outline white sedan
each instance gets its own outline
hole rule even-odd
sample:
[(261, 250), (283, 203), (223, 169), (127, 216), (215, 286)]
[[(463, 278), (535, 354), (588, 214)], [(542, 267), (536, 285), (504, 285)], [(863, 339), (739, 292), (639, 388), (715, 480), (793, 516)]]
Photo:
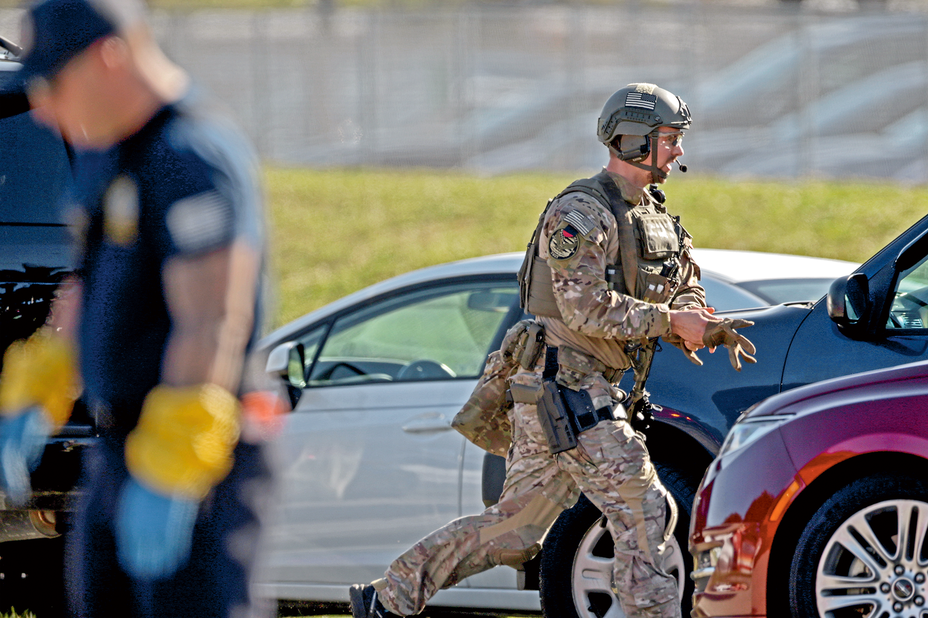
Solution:
[[(485, 453), (450, 428), (450, 421), (472, 391), (488, 352), (497, 347), (509, 325), (522, 318), (516, 276), (523, 254), (502, 254), (430, 267), (376, 284), (299, 318), (265, 338), (269, 373), (285, 381), (295, 405), (275, 446), (274, 463), (279, 481), (279, 500), (269, 532), (261, 593), (273, 599), (335, 603), (346, 603), (348, 586), (381, 577), (387, 565), (400, 553), (433, 530), (462, 515), (479, 513), (498, 496), (500, 477), (485, 468)], [(719, 311), (768, 305), (771, 300), (812, 301), (822, 296), (833, 278), (853, 272), (856, 264), (811, 258), (705, 250), (697, 252), (710, 305)], [(540, 610), (537, 565), (521, 572), (500, 566), (438, 593), (430, 604), (435, 606), (520, 611)], [(687, 569), (680, 562), (678, 570), (682, 577)]]
[(719, 311), (751, 307), (749, 299), (740, 294), (746, 292), (763, 304), (778, 304), (788, 302), (816, 300), (823, 296), (834, 279), (851, 273), (858, 264), (841, 260), (761, 252), (695, 248), (694, 259), (703, 271), (702, 283), (706, 290), (709, 303)]

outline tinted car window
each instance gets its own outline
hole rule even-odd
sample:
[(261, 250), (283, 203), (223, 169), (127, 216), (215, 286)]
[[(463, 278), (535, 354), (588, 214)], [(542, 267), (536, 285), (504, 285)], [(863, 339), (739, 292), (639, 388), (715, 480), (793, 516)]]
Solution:
[[(0, 120), (0, 223), (60, 224), (64, 222), (59, 200), (70, 179), (70, 169), (66, 150), (60, 137), (48, 129), (34, 122), (31, 114), (26, 113)], [(0, 70), (0, 89), (5, 88), (13, 79), (15, 72)]]
[(732, 284), (714, 279), (704, 275), (699, 284), (705, 289), (707, 303), (718, 311), (724, 311), (765, 306), (769, 302)]
[(911, 267), (900, 273), (887, 324), (887, 329), (925, 329), (928, 324), (928, 257), (921, 260)]
[(384, 300), (336, 320), (311, 370), (308, 387), (371, 382), (410, 381), (458, 378), (475, 378), (481, 373), (486, 356), (506, 317), (518, 304), (518, 289), (510, 284), (469, 282), (452, 286), (414, 291)]
[(784, 279), (740, 282), (741, 286), (772, 304), (800, 301), (815, 301), (823, 297), (827, 292), (834, 280), (829, 278), (805, 278), (803, 279)]

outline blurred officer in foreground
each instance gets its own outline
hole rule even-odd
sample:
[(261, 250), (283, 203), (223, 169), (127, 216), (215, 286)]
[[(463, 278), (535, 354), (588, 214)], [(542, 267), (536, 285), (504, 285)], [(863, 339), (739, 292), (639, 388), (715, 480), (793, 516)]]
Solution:
[(256, 556), (260, 505), (270, 486), (261, 444), (283, 405), (264, 381), (263, 368), (253, 352), (263, 318), (265, 235), (257, 168), (250, 147), (231, 124), (199, 100), (186, 75), (160, 52), (145, 21), (144, 7), (133, 0), (46, 0), (30, 6), (24, 21), (23, 77), (34, 115), (62, 134), (75, 150), (73, 203), (78, 248), (77, 273), (54, 303), (49, 323), (31, 338), (10, 347), (0, 379), (0, 460), (5, 493), (20, 504), (29, 499), (29, 470), (37, 464), (47, 437), (65, 424), (81, 388), (102, 437), (85, 458), (79, 500), (67, 543), (66, 570), (70, 605), (75, 616), (244, 617), (271, 615), (270, 609), (250, 596), (249, 580)]
[[(673, 163), (683, 154), (682, 139), (692, 120), (682, 99), (655, 85), (641, 83), (622, 88), (607, 101), (599, 119), (598, 138), (609, 150), (609, 164), (599, 175), (573, 183), (551, 201), (540, 219), (520, 273), (523, 307), (538, 320), (521, 322), (508, 331), (500, 351), (491, 354), (481, 381), (453, 424), (479, 446), (507, 457), (505, 484), (499, 502), (480, 515), (460, 518), (424, 538), (392, 563), (381, 580), (349, 589), (354, 618), (377, 618), (418, 614), (438, 590), (497, 565), (518, 566), (535, 556), (547, 531), (562, 510), (574, 504), (582, 490), (611, 522), (615, 541), (614, 590), (627, 617), (678, 618), (682, 613), (676, 582), (661, 563), (662, 550), (672, 534), (674, 518), (666, 526), (669, 494), (659, 481), (641, 435), (631, 426), (638, 411), (647, 412), (644, 382), (657, 337), (679, 347), (698, 365), (695, 349), (724, 345), (729, 348), (733, 365), (740, 370), (740, 359), (753, 363), (753, 346), (733, 328), (751, 324), (715, 319), (706, 307), (704, 290), (698, 285), (699, 270), (690, 257), (691, 237), (663, 206), (664, 196), (656, 187), (667, 179)], [(623, 373), (633, 366), (639, 381), (629, 398), (616, 387)]]

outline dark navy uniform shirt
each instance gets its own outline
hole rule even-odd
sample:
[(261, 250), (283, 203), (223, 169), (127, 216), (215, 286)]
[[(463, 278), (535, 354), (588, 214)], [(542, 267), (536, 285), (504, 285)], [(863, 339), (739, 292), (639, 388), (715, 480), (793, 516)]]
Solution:
[[(216, 113), (204, 114), (192, 95), (183, 101), (162, 108), (140, 131), (104, 153), (80, 153), (75, 162), (75, 205), (84, 222), (78, 271), (84, 285), (79, 334), (80, 360), (86, 399), (92, 404), (103, 404), (117, 416), (120, 427), (133, 427), (145, 395), (160, 382), (163, 355), (172, 325), (161, 281), (164, 266), (171, 258), (196, 256), (244, 239), (264, 254), (264, 231), (255, 160), (248, 145), (235, 128)], [(259, 289), (251, 346), (256, 342), (262, 315)]]

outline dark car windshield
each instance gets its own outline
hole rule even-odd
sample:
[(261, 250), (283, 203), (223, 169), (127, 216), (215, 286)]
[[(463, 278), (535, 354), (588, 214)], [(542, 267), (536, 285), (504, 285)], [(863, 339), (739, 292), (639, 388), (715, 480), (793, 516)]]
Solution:
[[(0, 224), (22, 223), (41, 224), (55, 224), (64, 223), (61, 206), (59, 201), (71, 178), (69, 161), (63, 141), (56, 133), (34, 122), (31, 114), (26, 113), (0, 120)], [(5, 70), (0, 65), (0, 89), (7, 87), (13, 80), (16, 72)]]

